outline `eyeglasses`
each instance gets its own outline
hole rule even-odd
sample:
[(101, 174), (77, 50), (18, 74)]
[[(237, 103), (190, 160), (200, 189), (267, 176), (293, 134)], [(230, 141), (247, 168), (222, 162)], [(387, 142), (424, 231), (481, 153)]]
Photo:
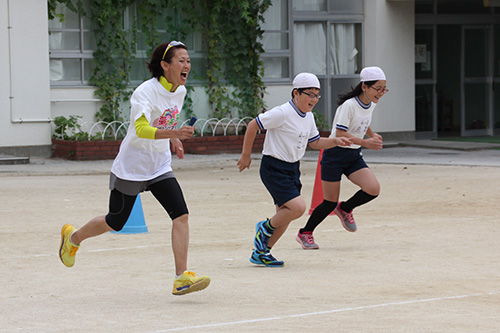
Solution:
[(181, 42), (177, 41), (174, 41), (170, 42), (166, 48), (161, 60), (163, 61), (168, 51), (171, 47), (180, 46), (184, 46), (186, 45)]
[(380, 88), (376, 88), (372, 86), (369, 87), (377, 91), (377, 93), (382, 93), (384, 94), (388, 92), (389, 91), (388, 89), (379, 87)]
[(319, 95), (311, 93), (301, 92), (302, 93), (306, 95), (310, 98), (313, 99), (318, 99), (318, 101), (321, 97), (321, 95)]

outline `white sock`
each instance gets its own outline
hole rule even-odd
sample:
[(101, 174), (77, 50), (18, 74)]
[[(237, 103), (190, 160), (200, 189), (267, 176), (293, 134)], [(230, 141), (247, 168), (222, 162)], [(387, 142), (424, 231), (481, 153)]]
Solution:
[(73, 233), (77, 231), (76, 230), (72, 233), (70, 234), (69, 239), (70, 244), (76, 247), (78, 247), (81, 245), (77, 244), (79, 245), (74, 244), (71, 238), (72, 238)]

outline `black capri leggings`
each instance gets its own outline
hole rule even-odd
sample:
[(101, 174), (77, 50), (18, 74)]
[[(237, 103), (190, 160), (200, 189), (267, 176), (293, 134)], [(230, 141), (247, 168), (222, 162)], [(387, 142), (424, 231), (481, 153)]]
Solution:
[[(150, 190), (151, 192), (164, 208), (172, 220), (176, 219), (178, 217), (188, 213), (187, 206), (180, 186), (175, 178), (168, 178), (150, 185), (146, 190)], [(132, 196), (124, 194), (116, 189), (112, 189), (110, 194), (109, 205), (109, 211), (105, 218), (108, 225), (115, 231), (120, 231), (128, 220), (136, 199), (137, 195)]]

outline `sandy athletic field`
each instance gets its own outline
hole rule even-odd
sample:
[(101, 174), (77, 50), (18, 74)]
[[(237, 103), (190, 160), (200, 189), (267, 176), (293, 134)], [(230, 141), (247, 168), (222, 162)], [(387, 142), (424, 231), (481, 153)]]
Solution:
[[(170, 240), (171, 222), (150, 193), (142, 193), (142, 202), (149, 233), (129, 235), (111, 233), (86, 241), (78, 252), (75, 267), (66, 269), (57, 256), (61, 225), (69, 222), (79, 227), (93, 217), (107, 212), (108, 191), (106, 174), (76, 175), (38, 175), (0, 174), (0, 258), (2, 291), (0, 298), (0, 332), (259, 332), (500, 332), (500, 252), (499, 203), (500, 167), (473, 167), (370, 164), (383, 187), (380, 198), (354, 211), (359, 230), (355, 233), (344, 231), (337, 217), (331, 215), (316, 229), (315, 238), (321, 249), (305, 252), (295, 240), (296, 231), (307, 221), (307, 214), (294, 222), (273, 250), (273, 255), (286, 262), (283, 268), (256, 267), (249, 262), (256, 221), (273, 215), (272, 200), (261, 183), (258, 174), (259, 160), (254, 160), (251, 169), (239, 174), (235, 160), (226, 160), (186, 165), (174, 169), (183, 189), (190, 209), (191, 240), (189, 260), (190, 269), (212, 277), (212, 284), (204, 291), (182, 296), (171, 296), (174, 271)], [(303, 196), (310, 207), (317, 162), (302, 162)], [(357, 189), (345, 180), (340, 198), (345, 199)]]

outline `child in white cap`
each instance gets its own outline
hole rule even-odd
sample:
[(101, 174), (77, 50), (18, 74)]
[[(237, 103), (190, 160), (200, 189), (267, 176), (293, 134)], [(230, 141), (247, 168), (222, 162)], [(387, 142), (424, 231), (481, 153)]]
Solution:
[[(338, 106), (332, 126), (331, 137), (339, 137), (350, 138), (352, 143), (348, 145), (343, 145), (325, 150), (321, 162), (321, 175), (324, 200), (315, 209), (304, 227), (300, 229), (296, 238), (304, 249), (316, 249), (320, 247), (314, 242), (313, 231), (332, 211), (339, 217), (345, 229), (351, 232), (355, 232), (357, 228), (352, 213), (353, 209), (369, 202), (377, 197), (380, 191), (380, 186), (378, 181), (363, 159), (361, 149), (363, 147), (374, 150), (380, 150), (383, 144), (381, 136), (373, 131), (370, 127), (373, 112), (378, 102), (388, 91), (386, 87), (386, 76), (380, 67), (365, 67), (360, 74), (360, 83), (349, 92), (339, 95)], [(361, 188), (361, 189), (345, 202), (339, 202), (340, 184), (342, 174), (346, 175), (349, 180)]]
[(259, 115), (249, 123), (244, 139), (242, 153), (237, 163), (240, 172), (249, 167), (251, 163), (251, 151), (258, 130), (267, 130), (263, 148), (263, 155), (260, 168), (261, 179), (273, 198), (276, 208), (276, 212), (273, 217), (257, 223), (254, 244), (255, 248), (250, 258), (251, 263), (273, 267), (282, 267), (285, 263), (276, 259), (269, 252), (286, 230), (290, 222), (302, 216), (306, 208), (306, 204), (300, 193), (301, 188), (300, 175), (300, 160), (303, 156), (308, 145), (315, 149), (325, 149), (340, 145), (349, 146), (352, 141), (348, 138), (332, 136), (328, 138), (321, 138), (317, 129), (312, 111), (320, 97), (320, 82), (314, 74), (308, 73), (299, 73), (293, 81), (292, 99), (285, 103)]

